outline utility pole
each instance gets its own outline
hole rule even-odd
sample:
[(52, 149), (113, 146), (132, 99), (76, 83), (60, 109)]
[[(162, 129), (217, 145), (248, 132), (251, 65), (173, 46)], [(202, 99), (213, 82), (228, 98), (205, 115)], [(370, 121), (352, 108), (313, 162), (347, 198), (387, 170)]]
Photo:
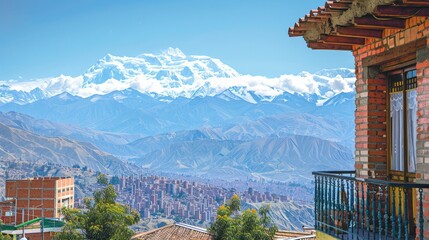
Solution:
[(44, 240), (44, 219), (45, 221), (44, 216), (44, 207), (43, 205), (42, 211), (42, 215), (41, 228), (42, 240)]
[[(22, 212), (22, 222), (23, 224), (25, 220), (24, 219), (24, 214), (25, 210), (23, 207)], [(25, 239), (25, 225), (23, 225), (23, 236)]]
[[(17, 224), (16, 225), (17, 221), (17, 198), (15, 198), (15, 202), (14, 211), (15, 213), (14, 216), (15, 214), (14, 219), (15, 217), (14, 221), (15, 227)], [(15, 196), (17, 196), (16, 194)]]

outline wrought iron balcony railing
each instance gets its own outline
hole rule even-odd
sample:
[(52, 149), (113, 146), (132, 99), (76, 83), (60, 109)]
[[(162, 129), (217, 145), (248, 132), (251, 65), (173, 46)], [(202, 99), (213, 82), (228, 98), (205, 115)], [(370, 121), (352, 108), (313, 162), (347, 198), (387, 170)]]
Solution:
[(425, 239), (424, 232), (424, 208), (425, 194), (428, 201), (429, 191), (429, 184), (395, 182), (372, 179), (364, 179), (354, 177), (355, 171), (331, 171), (327, 172), (313, 172), (315, 179), (315, 229), (340, 239)]

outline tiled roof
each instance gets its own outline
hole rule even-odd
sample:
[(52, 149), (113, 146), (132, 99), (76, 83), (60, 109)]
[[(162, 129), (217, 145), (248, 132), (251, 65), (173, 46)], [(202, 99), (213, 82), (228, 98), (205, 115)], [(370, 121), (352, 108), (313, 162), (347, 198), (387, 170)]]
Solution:
[(179, 224), (169, 225), (160, 228), (145, 232), (141, 233), (135, 235), (132, 239), (139, 240), (211, 240), (212, 236), (208, 233), (206, 229), (200, 228), (193, 226), (185, 224), (177, 223)]
[(275, 234), (274, 239), (278, 240), (289, 239), (316, 239), (315, 236), (315, 231), (308, 231), (304, 232), (300, 231), (279, 231)]
[(334, 0), (332, 1), (326, 1), (325, 5), (311, 11), (306, 15), (298, 20), (293, 27), (289, 28), (289, 36), (293, 37), (302, 36), (307, 42), (309, 48), (318, 49), (352, 50), (354, 46), (364, 45), (367, 39), (376, 38), (381, 38), (385, 29), (404, 29), (406, 19), (413, 17), (429, 17), (429, 0)]

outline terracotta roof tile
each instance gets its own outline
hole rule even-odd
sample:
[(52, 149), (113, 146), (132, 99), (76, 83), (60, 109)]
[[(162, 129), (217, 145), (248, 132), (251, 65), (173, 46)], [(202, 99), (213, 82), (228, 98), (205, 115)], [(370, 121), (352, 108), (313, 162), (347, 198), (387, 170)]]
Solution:
[(156, 229), (146, 232), (140, 233), (135, 235), (132, 239), (139, 240), (197, 240), (211, 240), (212, 236), (204, 229), (184, 224), (176, 224), (174, 225), (169, 225)]
[(286, 231), (282, 230), (280, 231), (279, 231), (275, 234), (274, 239), (278, 240), (289, 239), (293, 239), (303, 237), (301, 238), (308, 239), (316, 239), (315, 236), (315, 231), (308, 231), (304, 232), (296, 231)]

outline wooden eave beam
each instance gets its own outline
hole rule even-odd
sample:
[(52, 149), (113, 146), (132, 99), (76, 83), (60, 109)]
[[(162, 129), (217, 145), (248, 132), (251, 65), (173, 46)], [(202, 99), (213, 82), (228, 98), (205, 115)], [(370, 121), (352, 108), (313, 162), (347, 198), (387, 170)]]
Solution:
[(301, 31), (308, 30), (309, 26), (307, 25), (310, 25), (306, 22), (302, 22), (304, 23), (295, 23), (294, 28), (296, 30)]
[(407, 5), (420, 6), (429, 6), (429, 2), (426, 0), (402, 0), (402, 3)]
[(349, 51), (353, 50), (353, 46), (349, 45), (344, 45), (328, 43), (318, 42), (314, 42), (308, 42), (307, 44), (309, 48), (321, 50), (345, 50)]
[(359, 37), (364, 38), (368, 37), (371, 38), (382, 38), (382, 34), (383, 32), (382, 30), (374, 29), (368, 29), (355, 27), (343, 26), (337, 26), (336, 32), (340, 35), (347, 36)]
[(365, 38), (347, 37), (343, 36), (327, 35), (320, 35), (320, 40), (327, 43), (332, 43), (348, 45), (364, 45), (365, 43)]
[(383, 28), (381, 29), (388, 28), (396, 28), (401, 29), (405, 28), (405, 19), (392, 18), (384, 19), (377, 19), (370, 15), (366, 15), (368, 16), (354, 18), (354, 22), (355, 26), (358, 26), (372, 28)]
[(304, 20), (306, 21), (304, 22), (313, 23), (319, 23), (324, 21), (322, 18), (318, 17), (314, 17), (306, 16)]
[(311, 10), (310, 13), (310, 17), (325, 19), (328, 19), (330, 16), (330, 14), (323, 13), (318, 11), (319, 10)]
[(429, 6), (427, 7), (409, 7), (402, 5), (393, 5), (389, 6), (383, 5), (385, 6), (378, 6), (375, 11), (374, 13), (376, 16), (383, 17), (402, 17), (421, 16), (429, 16)]
[(335, 10), (342, 10), (340, 11), (348, 10), (350, 6), (350, 3), (346, 3), (330, 1), (327, 1), (325, 5), (325, 8)]
[(305, 31), (296, 30), (292, 28), (290, 28), (289, 27), (288, 32), (289, 37), (293, 37), (302, 36), (305, 34)]
[(310, 12), (310, 16), (313, 16), (311, 17), (316, 16), (318, 15), (318, 10), (311, 10)]
[(302, 32), (290, 32), (289, 35), (289, 37), (300, 37), (304, 36), (304, 33)]
[(334, 9), (328, 8), (327, 7), (326, 11), (323, 12), (326, 13), (333, 15), (334, 14), (336, 14), (338, 15), (344, 12), (345, 10)]
[(329, 13), (321, 13), (317, 16), (324, 20), (326, 20), (330, 18), (331, 16), (331, 14)]

